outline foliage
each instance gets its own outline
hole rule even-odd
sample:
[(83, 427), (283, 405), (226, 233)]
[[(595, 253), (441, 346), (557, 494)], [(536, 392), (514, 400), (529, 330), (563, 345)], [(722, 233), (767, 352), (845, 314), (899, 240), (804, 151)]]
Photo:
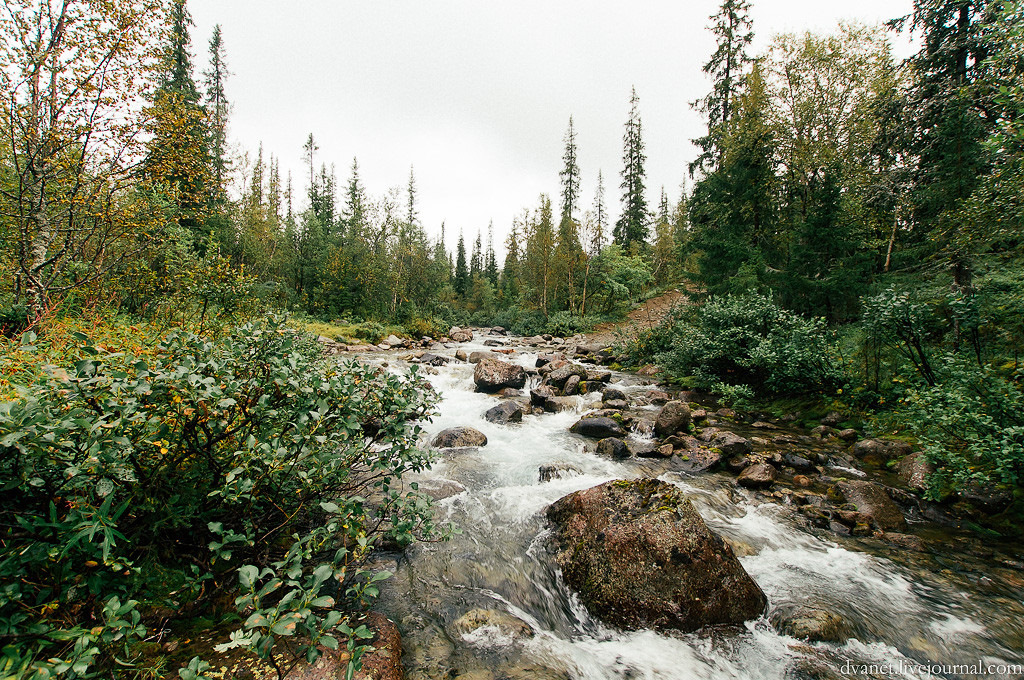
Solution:
[(931, 495), (938, 498), (944, 489), (999, 485), (1013, 489), (1021, 484), (1024, 467), (1024, 373), (1018, 371), (1008, 377), (955, 355), (944, 355), (937, 369), (939, 384), (922, 386), (909, 392), (900, 415), (924, 445), (926, 454), (937, 471), (928, 482)]
[(692, 377), (697, 387), (715, 390), (746, 388), (755, 396), (766, 396), (820, 392), (836, 385), (840, 376), (835, 363), (825, 324), (822, 319), (806, 319), (783, 309), (759, 293), (740, 296), (729, 295), (710, 299), (705, 305), (687, 312), (674, 328), (671, 349), (658, 356), (659, 362), (674, 379)]
[[(400, 475), (428, 465), (428, 456), (416, 448), (417, 422), (429, 413), (434, 396), (415, 374), (408, 381), (358, 364), (339, 366), (324, 362), (316, 342), (272, 320), (241, 326), (217, 341), (174, 331), (147, 357), (108, 351), (79, 334), (81, 359), (69, 370), (51, 369), (49, 376), (0, 407), (0, 482), (10, 500), (1, 510), (5, 559), (0, 560), (0, 636), (8, 666), (33, 673), (79, 677), (136, 660), (130, 642), (141, 635), (142, 602), (161, 603), (188, 614), (204, 606), (205, 579), (224, 589), (237, 569), (246, 595), (246, 580), (287, 577), (278, 587), (260, 589), (260, 601), (239, 600), (245, 613), (266, 615), (269, 607), (280, 615), (265, 631), (255, 622), (233, 639), (250, 641), (258, 653), (269, 649), (283, 622), (292, 623), (299, 614), (307, 633), (344, 636), (348, 610), (360, 599), (374, 595), (373, 577), (357, 566), (376, 537), (386, 532), (402, 543), (436, 533), (428, 501), (401, 488)], [(327, 607), (327, 596), (333, 597), (342, 616), (310, 611)], [(323, 555), (340, 582), (320, 578)], [(154, 578), (157, 567), (179, 571), (181, 579)]]

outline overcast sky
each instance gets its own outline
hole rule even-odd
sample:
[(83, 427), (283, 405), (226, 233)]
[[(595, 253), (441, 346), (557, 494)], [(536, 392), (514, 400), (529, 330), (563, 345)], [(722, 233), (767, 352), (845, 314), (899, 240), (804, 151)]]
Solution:
[[(207, 66), (207, 43), (214, 24), (221, 24), (229, 65), (228, 98), (234, 104), (229, 128), (232, 142), (253, 153), (261, 142), (294, 177), (299, 210), (306, 202), (301, 146), (312, 132), (320, 148), (318, 162), (334, 164), (342, 186), (357, 156), (362, 180), (373, 197), (406, 183), (411, 165), (415, 168), (420, 216), (430, 235), (437, 235), (444, 220), (450, 250), (461, 228), (468, 243), (493, 220), (497, 239), (502, 241), (516, 215), (537, 205), (540, 192), (550, 193), (557, 207), (563, 140), (570, 115), (574, 117), (582, 176), (582, 206), (591, 207), (599, 168), (604, 175), (607, 207), (613, 219), (618, 213), (623, 130), (633, 85), (638, 93), (647, 157), (648, 202), (655, 207), (663, 185), (674, 202), (695, 152), (689, 140), (705, 133), (701, 119), (688, 104), (706, 93), (710, 86), (701, 69), (714, 48), (714, 36), (705, 29), (720, 0), (635, 0), (631, 2), (595, 0), (384, 0), (356, 2), (345, 0), (190, 0), (197, 75)], [(840, 19), (877, 23), (910, 12), (913, 0), (753, 0), (754, 52), (761, 53), (773, 35), (781, 32), (832, 31)], [(899, 57), (909, 54), (905, 41), (894, 45)]]

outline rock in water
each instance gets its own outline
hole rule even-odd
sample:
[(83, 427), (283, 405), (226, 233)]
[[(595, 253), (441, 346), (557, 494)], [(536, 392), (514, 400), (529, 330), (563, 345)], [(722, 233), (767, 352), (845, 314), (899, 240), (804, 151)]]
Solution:
[(691, 413), (688, 405), (680, 401), (670, 401), (663, 406), (659, 413), (655, 422), (655, 433), (660, 437), (665, 437), (673, 435), (679, 431), (687, 431), (691, 422)]
[(521, 405), (513, 401), (506, 401), (485, 411), (484, 418), (489, 422), (501, 424), (518, 423), (522, 421), (523, 415), (523, 409)]
[(776, 478), (776, 472), (773, 466), (766, 463), (757, 463), (743, 469), (736, 482), (742, 487), (757, 489), (771, 487)]
[(547, 508), (547, 517), (556, 525), (559, 548), (556, 560), (568, 585), (578, 592), (590, 611), (608, 623), (627, 629), (653, 628), (692, 631), (711, 624), (738, 624), (761, 615), (767, 605), (765, 595), (743, 568), (728, 545), (708, 527), (677, 487), (652, 478), (629, 481), (619, 480), (568, 495)]
[(473, 447), (486, 446), (488, 439), (482, 432), (470, 427), (457, 427), (444, 430), (437, 434), (430, 445), (435, 448), (452, 448)]
[(622, 437), (626, 434), (621, 424), (612, 418), (604, 417), (585, 417), (580, 420), (571, 427), (570, 431), (583, 436), (601, 439), (609, 437)]
[(884, 531), (904, 531), (906, 527), (906, 522), (902, 513), (881, 485), (866, 480), (842, 480), (837, 483), (836, 487), (843, 498), (849, 503), (853, 504), (859, 512), (869, 516), (876, 525)]
[(632, 453), (626, 443), (621, 439), (614, 437), (609, 437), (599, 441), (597, 445), (597, 453), (615, 459), (625, 459), (630, 457)]
[(539, 481), (543, 483), (557, 479), (562, 479), (570, 477), (582, 475), (583, 471), (575, 465), (563, 462), (555, 462), (557, 463), (544, 464), (539, 467)]
[(526, 381), (525, 369), (521, 366), (494, 359), (482, 358), (476, 365), (474, 372), (474, 381), (479, 392), (493, 393), (509, 387), (519, 389), (524, 388)]

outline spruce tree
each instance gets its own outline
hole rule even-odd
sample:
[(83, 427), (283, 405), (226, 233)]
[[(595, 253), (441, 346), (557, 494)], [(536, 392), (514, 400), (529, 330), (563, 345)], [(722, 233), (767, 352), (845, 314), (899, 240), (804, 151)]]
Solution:
[(459, 238), (457, 244), (457, 249), (455, 271), (453, 284), (456, 293), (461, 296), (465, 296), (469, 287), (469, 272), (467, 267), (466, 252), (463, 235), (460, 229)]
[(573, 119), (570, 115), (568, 127), (564, 140), (565, 146), (563, 157), (563, 168), (559, 173), (562, 184), (562, 219), (573, 219), (577, 208), (580, 186), (580, 171), (577, 160), (576, 134), (574, 128)]
[(204, 103), (209, 119), (209, 153), (212, 166), (214, 185), (214, 199), (223, 204), (227, 199), (225, 183), (229, 164), (227, 157), (227, 126), (230, 106), (225, 93), (225, 82), (230, 73), (227, 66), (221, 27), (218, 23), (214, 28), (209, 44), (209, 68), (204, 73), (205, 96)]
[(638, 98), (633, 87), (630, 103), (630, 110), (623, 141), (623, 159), (622, 182), (620, 186), (622, 190), (622, 213), (616, 223), (613, 233), (614, 242), (627, 251), (639, 248), (646, 245), (649, 229), (649, 216), (645, 193), (645, 163), (646, 159), (642, 137), (642, 125), (638, 108)]

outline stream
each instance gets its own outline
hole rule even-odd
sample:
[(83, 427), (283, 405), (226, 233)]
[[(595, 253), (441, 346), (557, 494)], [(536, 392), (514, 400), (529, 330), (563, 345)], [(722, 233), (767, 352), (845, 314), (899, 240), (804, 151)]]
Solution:
[[(409, 680), (589, 679), (810, 678), (1021, 678), (1024, 661), (1024, 571), (1005, 566), (982, 549), (963, 556), (955, 549), (918, 552), (896, 548), (877, 539), (845, 537), (806, 527), (787, 504), (737, 487), (734, 477), (724, 472), (691, 476), (649, 459), (610, 460), (586, 450), (587, 441), (567, 430), (600, 394), (582, 396), (577, 410), (525, 416), (521, 424), (499, 425), (485, 421), (482, 414), (501, 400), (474, 391), (473, 364), (453, 361), (427, 377), (442, 398), (432, 422), (424, 423), (425, 443), (446, 427), (469, 426), (484, 432), (490, 442), (480, 449), (442, 451), (432, 469), (407, 479), (446, 497), (437, 502), (437, 515), (462, 531), (446, 542), (415, 544), (399, 555), (385, 554), (375, 566), (393, 571), (377, 607), (397, 624), (403, 636), (403, 661)], [(743, 565), (769, 598), (769, 612), (742, 628), (706, 629), (690, 634), (618, 631), (593, 618), (559, 578), (545, 507), (572, 492), (615, 479), (655, 476), (682, 488), (709, 526), (732, 545)], [(844, 643), (809, 643), (778, 633), (772, 622), (807, 604), (838, 614), (854, 635)], [(570, 463), (583, 474), (540, 483), (537, 468), (553, 462)], [(628, 393), (653, 389), (637, 376), (615, 372), (615, 385)], [(409, 367), (393, 355), (373, 354), (361, 360), (387, 364), (389, 371), (406, 372)], [(507, 360), (529, 368), (536, 366), (536, 349), (521, 348)], [(458, 349), (486, 350), (478, 337)], [(913, 523), (911, 533), (937, 530)], [(433, 352), (452, 357), (454, 348)]]

